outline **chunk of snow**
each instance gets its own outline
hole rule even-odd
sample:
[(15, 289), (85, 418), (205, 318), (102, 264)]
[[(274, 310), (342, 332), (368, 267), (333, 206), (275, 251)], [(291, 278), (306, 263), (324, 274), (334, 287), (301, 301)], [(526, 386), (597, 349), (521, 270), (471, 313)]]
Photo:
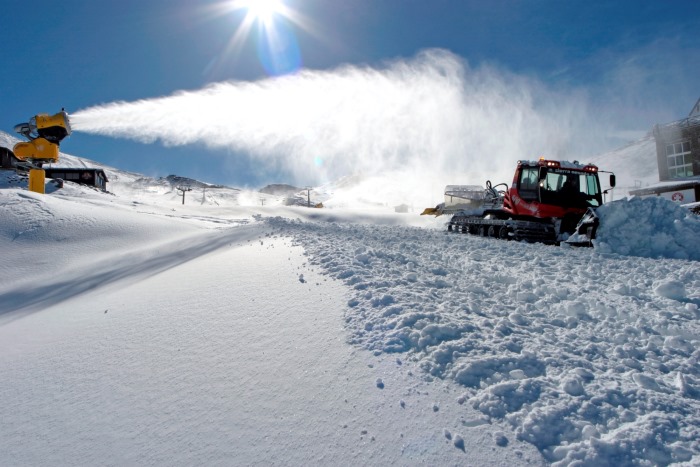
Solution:
[(677, 280), (662, 280), (654, 284), (653, 290), (656, 295), (678, 301), (685, 301), (687, 297), (686, 292), (685, 285), (681, 282)]

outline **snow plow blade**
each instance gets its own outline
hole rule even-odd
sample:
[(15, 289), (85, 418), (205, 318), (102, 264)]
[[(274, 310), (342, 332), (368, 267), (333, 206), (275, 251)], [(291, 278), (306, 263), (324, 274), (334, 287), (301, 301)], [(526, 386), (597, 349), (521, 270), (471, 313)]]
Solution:
[(589, 207), (578, 223), (574, 232), (565, 242), (566, 243), (573, 246), (577, 246), (592, 247), (593, 245), (592, 241), (596, 236), (597, 229), (599, 225), (599, 218), (594, 210)]
[(437, 216), (441, 215), (442, 212), (437, 208), (425, 208), (423, 212), (419, 215), (433, 215)]

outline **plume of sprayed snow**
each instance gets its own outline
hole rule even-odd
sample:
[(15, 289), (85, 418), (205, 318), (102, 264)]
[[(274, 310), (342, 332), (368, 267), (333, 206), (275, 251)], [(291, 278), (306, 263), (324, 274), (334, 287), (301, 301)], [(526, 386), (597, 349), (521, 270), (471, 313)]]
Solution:
[(165, 145), (203, 144), (212, 148), (227, 148), (234, 154), (244, 154), (263, 166), (287, 173), (296, 183), (319, 184), (350, 174), (359, 174), (383, 179), (380, 184), (393, 199), (384, 198), (389, 203), (403, 200), (434, 203), (446, 184), (483, 184), (489, 178), (495, 183), (510, 182), (517, 159), (533, 159), (542, 155), (573, 160), (572, 151), (578, 151), (573, 136), (580, 130), (585, 109), (581, 99), (556, 94), (533, 81), (486, 66), (475, 70), (454, 54), (440, 50), (428, 50), (409, 60), (394, 61), (381, 68), (345, 66), (329, 71), (304, 70), (297, 74), (251, 82), (221, 82), (193, 91), (181, 91), (169, 96), (130, 102), (114, 102), (81, 110), (70, 116), (74, 130), (152, 143), (158, 141)]

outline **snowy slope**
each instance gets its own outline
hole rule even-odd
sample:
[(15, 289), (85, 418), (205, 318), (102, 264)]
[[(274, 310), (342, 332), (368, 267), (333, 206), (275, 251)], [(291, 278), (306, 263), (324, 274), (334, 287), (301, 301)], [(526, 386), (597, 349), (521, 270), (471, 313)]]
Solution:
[[(0, 460), (3, 465), (72, 464), (250, 464), (327, 464), (342, 458), (353, 464), (409, 463), (458, 464), (465, 453), (503, 466), (540, 458), (535, 449), (521, 442), (495, 456), (492, 452), (495, 424), (454, 446), (442, 430), (462, 430), (461, 420), (481, 420), (478, 413), (433, 412), (433, 405), (458, 407), (454, 388), (425, 382), (418, 367), (375, 358), (348, 345), (341, 320), (347, 293), (340, 283), (328, 280), (305, 264), (301, 249), (282, 238), (270, 239), (271, 228), (247, 207), (207, 217), (198, 209), (146, 210), (113, 196), (81, 192), (71, 197), (41, 196), (14, 189), (0, 190), (1, 241), (9, 255), (3, 255), (0, 267), (4, 280), (0, 292), (0, 367), (2, 371), (0, 417)], [(268, 211), (289, 218), (304, 217), (309, 210)], [(377, 387), (377, 378), (383, 378), (384, 388)]]
[[(614, 193), (614, 198), (619, 199), (628, 195), (629, 191), (654, 184), (659, 181), (659, 177), (656, 153), (656, 144), (653, 136), (649, 135), (639, 140), (632, 142), (625, 146), (609, 152), (597, 155), (591, 158), (591, 162), (599, 166), (601, 170), (613, 172), (617, 175), (617, 183)], [(605, 174), (601, 174), (601, 183), (607, 188)]]
[(2, 131), (0, 131), (0, 146), (3, 147), (9, 148), (13, 148), (16, 143), (22, 140)]
[[(620, 201), (606, 205), (596, 250), (524, 244), (446, 233), (441, 219), (395, 214), (391, 205), (357, 210), (341, 206), (319, 209), (241, 203), (233, 189), (217, 203), (182, 202), (163, 182), (110, 169), (119, 181), (112, 194), (70, 184), (43, 196), (27, 192), (6, 173), (0, 173), (0, 275), (0, 420), (0, 465), (190, 464), (379, 465), (566, 465), (580, 460), (585, 465), (659, 465), (700, 462), (700, 270), (696, 242), (700, 237), (700, 222), (678, 206), (659, 199)], [(640, 223), (625, 230), (631, 219)]]

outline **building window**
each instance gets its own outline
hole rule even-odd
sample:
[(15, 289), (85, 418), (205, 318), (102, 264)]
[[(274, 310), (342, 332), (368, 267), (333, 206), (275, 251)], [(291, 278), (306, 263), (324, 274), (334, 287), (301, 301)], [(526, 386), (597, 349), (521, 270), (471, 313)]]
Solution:
[(690, 148), (690, 141), (684, 141), (666, 145), (666, 152), (669, 174), (669, 178), (675, 178), (693, 176), (692, 159)]

